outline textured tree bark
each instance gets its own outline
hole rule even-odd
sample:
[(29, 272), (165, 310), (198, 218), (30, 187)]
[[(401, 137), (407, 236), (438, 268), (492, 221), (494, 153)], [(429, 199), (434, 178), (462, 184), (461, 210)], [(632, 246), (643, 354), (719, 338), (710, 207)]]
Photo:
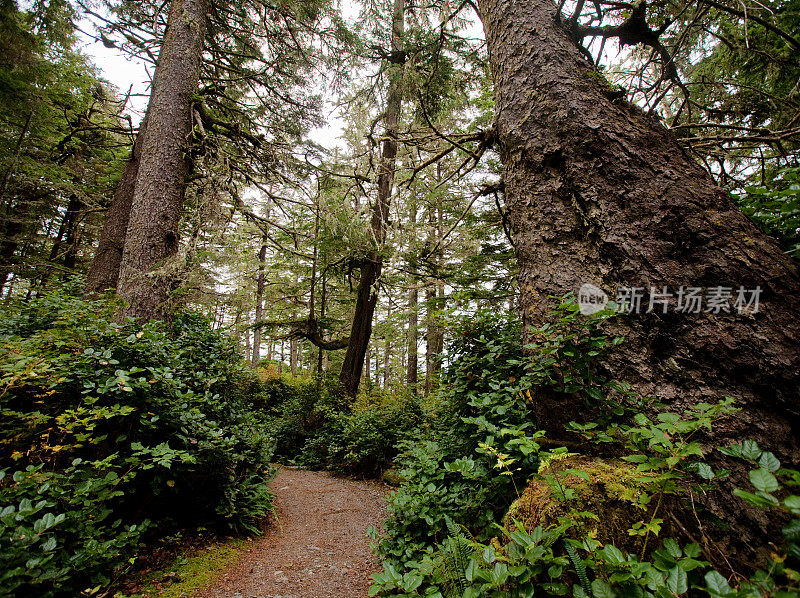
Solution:
[(210, 2), (206, 0), (172, 0), (167, 27), (158, 60), (148, 110), (147, 125), (143, 133), (142, 148), (120, 270), (118, 295), (128, 303), (122, 315), (145, 319), (169, 317), (168, 300), (176, 281), (170, 263), (178, 251), (179, 229), (189, 167), (188, 156), (189, 139), (192, 129), (192, 96), (197, 91)]
[(369, 350), (369, 346), (367, 346), (367, 350), (365, 354), (365, 364), (364, 368), (366, 377), (369, 383), (370, 379), (371, 374), (371, 354)]
[(106, 215), (97, 250), (94, 255), (86, 281), (86, 292), (91, 295), (111, 289), (116, 289), (118, 283), (124, 245), (142, 150), (142, 141), (147, 119), (146, 115), (137, 134), (131, 153)]
[(371, 222), (376, 248), (368, 255), (366, 264), (362, 268), (357, 294), (350, 339), (340, 374), (340, 382), (348, 396), (355, 397), (360, 383), (367, 347), (372, 331), (372, 322), (377, 301), (377, 284), (381, 275), (383, 260), (382, 251), (386, 236), (398, 145), (399, 124), (402, 107), (403, 45), (402, 38), (404, 30), (404, 0), (394, 0), (392, 26), (392, 56), (397, 57), (389, 67), (389, 85), (385, 118), (385, 138), (383, 142), (378, 183), (378, 197), (375, 204)]
[[(497, 130), (504, 171), (505, 193), (520, 270), (520, 306), (525, 326), (540, 323), (552, 305), (547, 296), (576, 292), (585, 283), (593, 283), (615, 297), (618, 286), (678, 290), (680, 286), (762, 289), (758, 313), (676, 313), (674, 302), (666, 314), (659, 305), (651, 313), (618, 317), (615, 330), (627, 339), (604, 363), (610, 376), (630, 382), (640, 395), (656, 397), (676, 410), (732, 395), (743, 411), (714, 429), (717, 439), (751, 437), (764, 441), (789, 462), (798, 463), (798, 425), (800, 369), (800, 314), (797, 308), (800, 285), (797, 268), (772, 239), (761, 233), (681, 148), (673, 134), (655, 120), (619, 98), (585, 60), (556, 20), (556, 7), (550, 0), (479, 0), (495, 86)], [(579, 418), (583, 405), (573, 396), (541, 396), (536, 405), (539, 424), (554, 435), (561, 435), (565, 421)]]

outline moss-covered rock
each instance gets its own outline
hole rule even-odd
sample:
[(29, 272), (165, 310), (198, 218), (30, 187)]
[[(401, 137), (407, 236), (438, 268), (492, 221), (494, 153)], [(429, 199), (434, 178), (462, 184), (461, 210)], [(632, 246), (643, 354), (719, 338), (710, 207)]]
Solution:
[(641, 543), (641, 538), (629, 535), (628, 530), (639, 521), (649, 522), (655, 505), (650, 499), (657, 489), (655, 475), (638, 471), (635, 467), (621, 461), (596, 459), (578, 455), (571, 455), (550, 461), (540, 469), (539, 476), (532, 480), (519, 499), (514, 502), (504, 518), (504, 524), (509, 530), (514, 529), (516, 520), (528, 531), (540, 526), (547, 528), (568, 520), (574, 526), (569, 535), (574, 537), (592, 534), (598, 541), (633, 550)]
[(385, 470), (382, 475), (382, 481), (387, 484), (394, 487), (398, 487), (406, 480), (401, 476), (399, 468), (392, 467)]

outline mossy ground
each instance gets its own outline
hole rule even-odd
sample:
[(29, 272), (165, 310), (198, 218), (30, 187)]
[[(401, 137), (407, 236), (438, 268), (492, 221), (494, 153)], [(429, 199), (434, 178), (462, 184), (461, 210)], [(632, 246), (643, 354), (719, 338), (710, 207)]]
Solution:
[[(137, 594), (126, 595), (130, 598), (179, 598), (189, 596), (212, 583), (219, 574), (233, 564), (246, 546), (247, 541), (242, 539), (230, 539), (202, 548), (194, 549), (187, 553), (177, 557), (171, 566), (161, 569), (150, 574)], [(117, 598), (122, 598), (124, 594), (117, 594)]]
[(566, 458), (551, 462), (540, 471), (541, 476), (532, 480), (519, 499), (513, 503), (504, 519), (504, 526), (513, 530), (515, 519), (529, 531), (541, 525), (546, 528), (567, 520), (574, 524), (570, 535), (580, 535), (593, 534), (601, 543), (612, 543), (620, 547), (630, 547), (639, 540), (627, 533), (632, 525), (639, 521), (649, 521), (653, 506), (650, 497), (656, 490), (654, 476), (638, 471), (635, 467), (620, 461), (593, 459), (578, 455), (573, 455)]

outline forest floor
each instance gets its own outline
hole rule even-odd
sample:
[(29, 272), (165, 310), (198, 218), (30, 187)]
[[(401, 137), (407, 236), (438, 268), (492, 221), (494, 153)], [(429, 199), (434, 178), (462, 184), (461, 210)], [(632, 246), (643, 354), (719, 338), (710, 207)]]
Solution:
[(272, 522), (263, 537), (251, 543), (232, 566), (217, 576), (214, 583), (195, 594), (193, 598), (358, 598), (367, 597), (371, 574), (379, 569), (379, 563), (369, 546), (371, 540), (366, 535), (371, 525), (378, 528), (385, 515), (385, 496), (391, 488), (381, 483), (337, 477), (325, 472), (316, 472), (282, 467), (270, 486), (276, 495), (277, 521)]

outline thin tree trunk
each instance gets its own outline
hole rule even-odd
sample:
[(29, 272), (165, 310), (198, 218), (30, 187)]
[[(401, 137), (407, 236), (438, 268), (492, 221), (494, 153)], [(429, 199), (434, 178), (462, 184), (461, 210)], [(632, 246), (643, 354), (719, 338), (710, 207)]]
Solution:
[(145, 116), (137, 134), (130, 157), (127, 161), (110, 206), (107, 211), (97, 250), (94, 255), (86, 281), (86, 293), (95, 294), (111, 289), (116, 289), (119, 279), (120, 267), (139, 167), (142, 151), (142, 142), (146, 126), (147, 116)]
[[(442, 363), (441, 356), (444, 340), (444, 331), (439, 323), (438, 312), (443, 307), (444, 293), (444, 285), (438, 278), (426, 289), (426, 363), (425, 396), (429, 395), (434, 388)], [(433, 267), (432, 274), (437, 278), (441, 268), (441, 248), (443, 237), (443, 229), (442, 225), (443, 211), (441, 201), (441, 197), (437, 197), (435, 205), (431, 205), (429, 211), (429, 235), (436, 239), (440, 248), (435, 255), (431, 257)], [(441, 178), (441, 167), (437, 164), (437, 178)]]
[[(65, 214), (60, 223), (59, 228), (53, 241), (53, 245), (47, 262), (53, 263), (56, 261), (61, 253), (63, 241), (67, 225), (67, 215)], [(49, 236), (50, 231), (48, 231), (47, 236)]]
[[(326, 280), (326, 273), (323, 269), (321, 280), (320, 307), (320, 321), (324, 321), (325, 316), (327, 287)], [(323, 373), (327, 364), (326, 361), (326, 353), (322, 347), (318, 347), (318, 357), (317, 372), (320, 377)], [(324, 341), (325, 333), (322, 329), (321, 333)]]
[[(800, 363), (800, 283), (796, 264), (750, 222), (703, 169), (682, 150), (673, 134), (652, 118), (611, 93), (556, 20), (556, 6), (549, 0), (479, 0), (494, 79), (499, 147), (504, 170), (505, 194), (520, 271), (520, 309), (530, 342), (529, 325), (541, 324), (552, 305), (547, 296), (576, 292), (586, 283), (593, 283), (615, 298), (617, 288), (644, 288), (643, 307), (649, 306), (650, 289), (675, 293), (682, 287), (727, 288), (761, 289), (758, 313), (720, 312), (676, 313), (676, 297), (671, 298), (666, 314), (659, 303), (652, 312), (618, 318), (614, 328), (627, 339), (604, 363), (611, 377), (630, 382), (641, 396), (655, 397), (675, 411), (732, 396), (743, 411), (715, 427), (715, 439), (755, 437), (792, 464), (800, 461), (798, 446)], [(539, 425), (553, 435), (563, 434), (563, 425), (586, 411), (577, 396), (541, 396), (535, 404)]]
[(26, 227), (31, 206), (31, 200), (21, 200), (13, 208), (13, 215), (9, 215), (4, 224), (3, 229), (3, 237), (0, 243), (0, 292), (1, 294), (7, 280), (12, 271), (15, 260), (14, 258)]
[(245, 322), (244, 327), (245, 353), (245, 362), (251, 362), (251, 354), (250, 332), (249, 328), (247, 324), (247, 318), (244, 318)]
[(8, 186), (17, 164), (25, 138), (29, 131), (34, 112), (32, 109), (28, 115), (25, 123), (22, 129), (15, 148), (11, 162), (6, 170), (0, 183), (0, 205), (6, 206), (5, 197)]
[(369, 349), (369, 344), (365, 353), (365, 374), (368, 381), (371, 381), (371, 355)]
[[(298, 340), (294, 337), (290, 339), (290, 353), (289, 357), (290, 361), (290, 371), (293, 376), (297, 375), (298, 363)], [(292, 316), (292, 320), (297, 320), (297, 314), (293, 312)]]
[[(411, 272), (411, 288), (408, 295), (408, 329), (407, 338), (408, 342), (407, 353), (406, 381), (413, 396), (417, 394), (418, 378), (418, 326), (419, 322), (418, 309), (418, 299), (419, 293), (417, 285), (416, 270), (417, 266), (415, 258), (409, 262), (409, 268)], [(416, 199), (417, 198), (413, 197), (409, 211), (409, 221), (412, 231), (416, 223), (416, 214), (417, 210)]]
[(394, 0), (392, 27), (392, 63), (389, 67), (389, 85), (385, 119), (385, 137), (382, 148), (378, 185), (378, 197), (374, 207), (371, 224), (375, 245), (361, 269), (361, 276), (358, 288), (350, 338), (340, 375), (340, 381), (347, 395), (355, 397), (359, 386), (368, 344), (372, 331), (372, 322), (378, 297), (377, 288), (383, 265), (383, 248), (386, 238), (398, 145), (397, 141), (402, 105), (403, 47), (402, 37), (404, 30), (404, 0)]
[(65, 276), (75, 270), (77, 259), (77, 253), (79, 244), (78, 227), (80, 215), (83, 205), (77, 194), (72, 194), (70, 197), (64, 219), (65, 225), (65, 241), (66, 249), (63, 264), (66, 271)]
[(263, 297), (266, 283), (265, 270), (266, 255), (268, 247), (266, 235), (265, 234), (258, 256), (259, 264), (258, 269), (256, 293), (255, 320), (256, 325), (253, 332), (253, 349), (251, 365), (253, 369), (257, 368), (260, 360), (260, 350), (262, 341), (261, 334), (261, 323), (263, 319)]
[(189, 169), (188, 148), (192, 125), (192, 95), (197, 92), (210, 0), (172, 0), (168, 22), (157, 65), (148, 110), (147, 125), (143, 133), (142, 150), (120, 269), (119, 294), (128, 304), (122, 314), (143, 319), (170, 317), (167, 302), (176, 282), (171, 260), (178, 252), (180, 223)]
[(387, 301), (387, 331), (385, 335), (384, 362), (383, 385), (384, 389), (388, 389), (391, 372), (391, 334), (390, 330), (391, 322), (391, 303)]

